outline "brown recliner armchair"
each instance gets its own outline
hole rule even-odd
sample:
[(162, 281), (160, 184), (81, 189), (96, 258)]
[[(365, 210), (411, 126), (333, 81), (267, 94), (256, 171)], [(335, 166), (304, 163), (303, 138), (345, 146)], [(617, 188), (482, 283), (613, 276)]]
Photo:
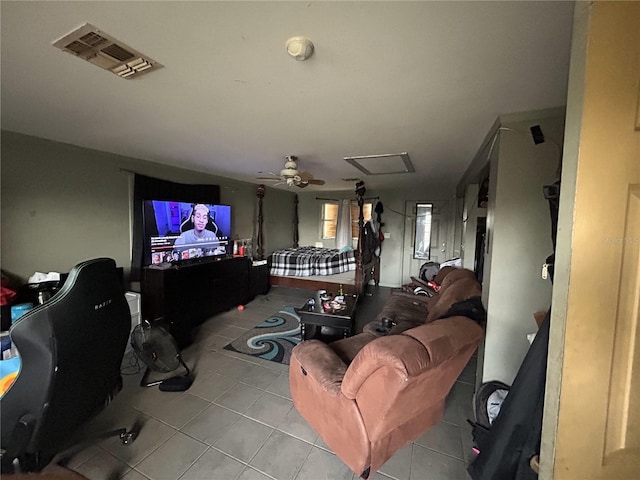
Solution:
[(462, 315), (433, 321), (396, 335), (377, 337), (367, 332), (329, 344), (316, 340), (302, 342), (293, 349), (289, 370), (291, 393), (295, 407), (326, 443), (346, 465), (363, 478), (367, 478), (387, 461), (403, 445), (416, 439), (441, 419), (444, 413), (445, 398), (482, 338), (484, 330), (478, 323)]

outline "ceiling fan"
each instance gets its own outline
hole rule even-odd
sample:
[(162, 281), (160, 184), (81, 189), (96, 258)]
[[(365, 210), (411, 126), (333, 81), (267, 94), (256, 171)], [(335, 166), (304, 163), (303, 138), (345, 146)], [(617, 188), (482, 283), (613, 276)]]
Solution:
[(324, 185), (326, 181), (319, 179), (315, 179), (311, 173), (306, 171), (299, 171), (297, 167), (297, 156), (291, 155), (287, 155), (285, 158), (285, 163), (284, 168), (280, 171), (279, 175), (271, 172), (268, 172), (273, 176), (269, 177), (257, 177), (258, 180), (274, 181), (278, 182), (273, 185), (285, 184), (288, 186), (296, 186), (300, 188), (304, 188), (311, 184), (316, 185)]

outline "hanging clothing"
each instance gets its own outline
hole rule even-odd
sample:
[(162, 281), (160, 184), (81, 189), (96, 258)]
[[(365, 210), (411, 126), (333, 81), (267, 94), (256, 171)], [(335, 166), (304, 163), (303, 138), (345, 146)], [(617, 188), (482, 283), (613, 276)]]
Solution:
[(472, 480), (534, 480), (538, 478), (529, 465), (531, 457), (539, 453), (540, 448), (546, 377), (550, 316), (550, 308), (517, 374), (499, 413), (490, 429), (477, 445), (480, 452), (468, 469)]
[(363, 237), (361, 241), (362, 249), (362, 258), (363, 264), (369, 263), (373, 260), (374, 256), (379, 256), (380, 252), (380, 243), (377, 231), (378, 226), (374, 226), (375, 222), (370, 220), (365, 223), (363, 231)]

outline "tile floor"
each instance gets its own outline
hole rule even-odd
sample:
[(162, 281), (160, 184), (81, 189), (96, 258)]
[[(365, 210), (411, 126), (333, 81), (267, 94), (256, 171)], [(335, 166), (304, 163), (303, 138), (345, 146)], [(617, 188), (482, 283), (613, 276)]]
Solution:
[[(111, 405), (89, 424), (83, 435), (122, 426), (142, 425), (138, 438), (131, 445), (122, 446), (117, 438), (111, 438), (86, 448), (73, 456), (68, 466), (92, 480), (218, 480), (354, 480), (358, 478), (331, 452), (294, 408), (290, 396), (287, 366), (223, 350), (225, 345), (282, 307), (303, 304), (308, 295), (306, 291), (275, 286), (267, 296), (259, 296), (242, 311), (233, 310), (213, 317), (199, 327), (193, 344), (183, 351), (183, 357), (194, 370), (195, 382), (186, 393), (161, 392), (156, 387), (142, 388), (138, 386), (141, 373), (126, 375), (124, 388)], [(471, 437), (466, 418), (472, 418), (471, 400), (476, 366), (474, 357), (456, 383), (447, 400), (444, 420), (414, 442), (398, 451), (372, 478), (376, 480), (466, 480), (465, 464), (471, 459)], [(358, 317), (358, 325), (366, 323)]]

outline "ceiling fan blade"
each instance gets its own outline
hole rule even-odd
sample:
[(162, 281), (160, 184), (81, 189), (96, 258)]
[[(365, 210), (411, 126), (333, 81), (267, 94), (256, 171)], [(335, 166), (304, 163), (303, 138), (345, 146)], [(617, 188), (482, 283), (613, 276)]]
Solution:
[(275, 181), (279, 181), (282, 180), (278, 177), (256, 177), (257, 180)]
[(320, 179), (310, 179), (306, 182), (309, 184), (320, 185), (324, 185), (325, 183), (325, 181)]

